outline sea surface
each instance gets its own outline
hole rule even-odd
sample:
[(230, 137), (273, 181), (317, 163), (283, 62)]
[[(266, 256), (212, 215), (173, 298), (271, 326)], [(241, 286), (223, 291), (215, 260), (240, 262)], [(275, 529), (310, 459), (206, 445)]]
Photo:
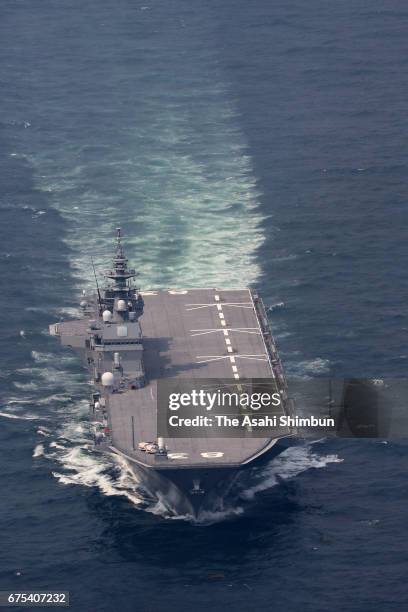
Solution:
[(177, 514), (165, 498), (146, 499), (125, 464), (94, 454), (87, 419), (88, 378), (77, 359), (47, 336), (48, 324), (76, 314), (80, 291), (93, 284), (90, 256), (100, 270), (110, 257), (114, 227), (123, 227), (128, 255), (138, 271), (141, 288), (250, 285), (262, 292), (287, 375), (405, 377), (408, 363), (407, 191), (408, 7), (405, 1), (235, 0), (81, 0), (2, 0), (0, 7), (0, 485), (0, 589), (70, 590), (72, 611), (111, 612), (246, 611), (256, 609), (291, 612), (393, 612), (407, 609), (408, 509), (407, 440), (319, 440), (295, 446), (254, 474), (252, 483), (225, 511), (194, 518)]

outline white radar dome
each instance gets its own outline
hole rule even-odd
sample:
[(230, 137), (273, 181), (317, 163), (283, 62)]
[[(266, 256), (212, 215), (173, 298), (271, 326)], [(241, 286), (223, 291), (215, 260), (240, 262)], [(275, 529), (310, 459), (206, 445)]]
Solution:
[(103, 320), (104, 322), (108, 322), (112, 321), (112, 313), (108, 310), (104, 310), (102, 314)]
[(120, 299), (117, 303), (117, 311), (126, 311), (127, 309), (127, 305), (125, 301), (125, 300)]
[(110, 372), (106, 372), (102, 374), (101, 381), (103, 386), (107, 387), (109, 386), (113, 386), (114, 382), (114, 375)]

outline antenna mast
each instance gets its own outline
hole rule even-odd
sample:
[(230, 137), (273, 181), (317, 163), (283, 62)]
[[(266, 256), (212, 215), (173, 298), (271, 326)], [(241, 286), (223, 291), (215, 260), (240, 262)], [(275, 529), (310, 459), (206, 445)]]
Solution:
[(91, 260), (94, 276), (96, 284), (97, 291), (98, 297), (98, 302), (101, 309), (102, 303), (101, 296), (98, 283), (97, 277), (93, 260), (93, 258), (91, 255)]

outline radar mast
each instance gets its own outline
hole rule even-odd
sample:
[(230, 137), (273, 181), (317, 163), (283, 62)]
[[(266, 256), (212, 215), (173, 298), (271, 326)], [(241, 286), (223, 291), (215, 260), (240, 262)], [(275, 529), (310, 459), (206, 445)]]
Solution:
[(130, 288), (127, 281), (136, 276), (136, 271), (127, 267), (128, 260), (125, 255), (121, 241), (122, 235), (121, 228), (117, 228), (115, 251), (113, 259), (113, 264), (112, 269), (107, 270), (104, 272), (104, 276), (114, 281), (114, 285), (110, 288), (114, 293), (117, 296), (128, 292)]

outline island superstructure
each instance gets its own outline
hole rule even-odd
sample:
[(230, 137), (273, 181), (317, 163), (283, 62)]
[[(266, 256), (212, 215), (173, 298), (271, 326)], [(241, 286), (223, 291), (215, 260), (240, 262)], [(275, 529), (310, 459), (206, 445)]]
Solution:
[(135, 270), (130, 269), (123, 249), (121, 231), (117, 229), (115, 250), (111, 269), (104, 271), (105, 284), (92, 295), (84, 296), (80, 304), (82, 318), (50, 324), (50, 334), (60, 338), (62, 345), (73, 348), (81, 354), (91, 374), (94, 387), (91, 399), (91, 413), (95, 428), (96, 449), (121, 454), (136, 473), (142, 474), (164, 495), (176, 492), (185, 498), (194, 510), (206, 504), (212, 497), (221, 495), (240, 471), (279, 454), (287, 445), (292, 433), (289, 428), (274, 437), (258, 438), (248, 436), (241, 438), (160, 438), (157, 434), (157, 383), (162, 378), (229, 379), (238, 382), (244, 379), (268, 379), (282, 398), (280, 409), (282, 414), (290, 414), (290, 403), (283, 371), (262, 301), (253, 290), (246, 288), (239, 289), (217, 288), (139, 290), (134, 284)]

